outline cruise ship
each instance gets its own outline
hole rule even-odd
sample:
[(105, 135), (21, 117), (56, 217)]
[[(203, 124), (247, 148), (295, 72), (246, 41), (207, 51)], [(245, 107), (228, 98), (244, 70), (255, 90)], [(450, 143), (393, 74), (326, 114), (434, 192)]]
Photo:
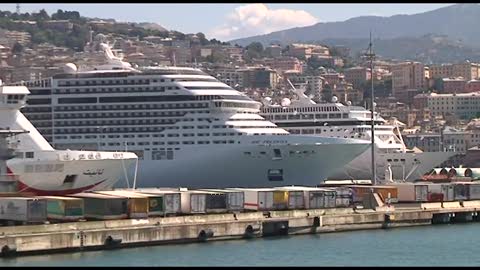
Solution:
[(174, 67), (151, 67), (135, 68), (114, 55), (107, 44), (99, 43), (105, 54), (105, 64), (86, 69), (79, 69), (73, 64), (66, 65), (65, 72), (46, 79), (20, 83), (28, 86), (32, 93), (24, 110), (26, 116), (56, 148), (77, 148), (95, 150), (127, 150), (136, 153), (139, 157), (137, 187), (177, 187), (200, 188), (241, 187), (263, 187), (283, 185), (316, 185), (369, 148), (369, 144), (362, 140), (292, 135), (259, 115), (261, 104), (196, 68)]
[[(106, 152), (90, 151), (56, 150), (47, 142), (33, 125), (25, 117), (19, 110), (26, 104), (26, 100), (29, 90), (24, 86), (0, 86), (0, 132), (16, 134), (7, 138), (7, 143), (14, 151), (6, 162), (6, 171), (0, 172), (1, 176), (15, 176), (15, 181), (19, 192), (26, 192), (38, 195), (62, 195), (86, 191), (111, 189), (119, 179), (129, 180), (126, 172), (128, 168), (134, 167), (138, 160), (134, 153), (124, 152)], [(133, 184), (134, 178), (130, 178), (129, 185)]]
[[(295, 94), (298, 99), (294, 100), (284, 99), (280, 105), (272, 103), (270, 98), (266, 98), (260, 114), (267, 120), (271, 121), (279, 127), (284, 128), (292, 134), (315, 136), (326, 138), (347, 138), (364, 140), (366, 142), (371, 142), (371, 112), (360, 106), (343, 105), (334, 97), (331, 103), (317, 103), (303, 93), (302, 85), (297, 88), (291, 85)], [(403, 141), (397, 121), (390, 123), (374, 112), (375, 131), (375, 158), (377, 181), (385, 181), (385, 173), (390, 178), (390, 170), (394, 180), (411, 181), (418, 179), (457, 153), (454, 152), (424, 152), (407, 149)], [(366, 151), (345, 166), (331, 175), (329, 179), (335, 180), (340, 179), (353, 179), (358, 180), (371, 179), (372, 175), (371, 162), (371, 151)]]

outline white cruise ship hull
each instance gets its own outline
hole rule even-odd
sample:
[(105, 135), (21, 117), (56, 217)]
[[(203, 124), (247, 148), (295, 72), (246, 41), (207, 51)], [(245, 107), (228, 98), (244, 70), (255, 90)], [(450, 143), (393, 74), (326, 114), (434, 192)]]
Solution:
[[(370, 147), (367, 143), (357, 140), (330, 138), (323, 138), (304, 136), (287, 136), (289, 144), (255, 144), (219, 145), (214, 147), (208, 146), (190, 146), (183, 151), (179, 151), (174, 160), (139, 160), (137, 179), (136, 187), (176, 187), (199, 188), (250, 187), (270, 187), (284, 185), (301, 185), (314, 186), (319, 184), (336, 170), (342, 167)], [(269, 176), (269, 170), (277, 170), (282, 172), (281, 179)], [(273, 149), (279, 149), (282, 157), (276, 157)], [(124, 181), (119, 181), (117, 187), (124, 187)], [(320, 141), (324, 144), (314, 144)], [(291, 141), (298, 141), (297, 145)]]
[[(421, 177), (446, 160), (456, 154), (455, 152), (423, 152), (419, 153), (376, 153), (376, 168), (377, 180), (381, 181), (385, 179), (385, 172), (388, 163), (390, 164), (393, 178), (395, 180), (400, 180), (413, 181), (421, 178)], [(339, 170), (329, 177), (329, 179), (371, 179), (371, 150), (365, 152), (357, 157), (343, 168)]]
[[(84, 160), (75, 159), (69, 160), (63, 160), (51, 157), (45, 157), (40, 160), (15, 158), (7, 161), (7, 166), (13, 174), (18, 176), (18, 184), (19, 192), (28, 192), (37, 195), (63, 195), (95, 190), (106, 190), (111, 189), (118, 180), (125, 179), (125, 174), (129, 168), (133, 168), (136, 162), (136, 158), (128, 159), (108, 159), (96, 160), (98, 159)], [(31, 165), (31, 168), (26, 167)]]

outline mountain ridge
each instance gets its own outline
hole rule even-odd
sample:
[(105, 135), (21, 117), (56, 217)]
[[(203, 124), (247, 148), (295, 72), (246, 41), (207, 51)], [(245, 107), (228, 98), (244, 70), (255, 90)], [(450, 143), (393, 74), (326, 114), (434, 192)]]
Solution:
[(320, 40), (336, 38), (366, 38), (371, 29), (374, 38), (391, 39), (405, 37), (419, 37), (429, 34), (447, 35), (450, 39), (461, 39), (466, 45), (480, 48), (480, 29), (474, 29), (480, 17), (480, 4), (457, 4), (425, 12), (410, 15), (400, 14), (387, 17), (377, 16), (361, 16), (348, 19), (344, 21), (318, 23), (314, 25), (302, 27), (298, 27), (274, 32), (267, 34), (250, 37), (231, 40), (232, 44), (237, 44), (245, 46), (254, 41), (257, 41), (267, 45), (273, 42), (284, 45), (295, 42), (302, 42), (308, 40)]

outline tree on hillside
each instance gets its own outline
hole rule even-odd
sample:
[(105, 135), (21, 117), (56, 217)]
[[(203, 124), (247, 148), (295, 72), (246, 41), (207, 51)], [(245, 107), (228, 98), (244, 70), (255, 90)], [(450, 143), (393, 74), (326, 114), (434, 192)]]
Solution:
[(321, 95), (322, 96), (322, 100), (327, 102), (331, 102), (332, 98), (333, 98), (333, 94), (332, 87), (331, 88), (330, 84), (326, 83), (323, 87)]
[(209, 41), (211, 44), (216, 44), (221, 45), (222, 43), (222, 42), (214, 38)]
[(443, 93), (444, 87), (444, 83), (442, 78), (435, 78), (434, 81), (433, 85), (433, 89), (430, 90), (435, 90), (441, 93), (442, 91)]
[(200, 42), (200, 43), (202, 46), (207, 45), (209, 44), (209, 40), (207, 39), (206, 38), (205, 34), (201, 32), (200, 32), (195, 35), (199, 38)]
[(175, 39), (181, 40), (185, 40), (185, 36), (186, 38), (185, 34), (182, 33), (177, 31), (172, 31), (172, 34), (177, 38)]
[(24, 48), (22, 44), (21, 46), (21, 44), (17, 42), (13, 45), (12, 50), (12, 54), (18, 54), (22, 53)]
[(315, 70), (316, 70), (320, 67), (323, 66), (320, 60), (316, 57), (311, 57), (309, 58), (308, 58), (307, 62), (307, 66), (312, 69)]
[(0, 11), (0, 17), (7, 17), (7, 18), (11, 16), (13, 14), (9, 11)]
[(45, 20), (49, 20), (50, 18), (50, 17), (46, 11), (44, 10), (46, 9), (42, 9), (37, 13), (32, 13), (32, 18), (37, 21)]
[(257, 59), (262, 57), (264, 53), (264, 49), (262, 43), (258, 42), (251, 42), (246, 48), (246, 60), (249, 61), (253, 59), (257, 58)]
[(38, 30), (31, 33), (31, 42), (35, 44), (46, 43), (44, 42), (49, 42), (50, 39), (49, 38), (48, 33), (44, 30)]
[(79, 20), (81, 17), (79, 12), (77, 11), (64, 11), (60, 9), (58, 9), (56, 13), (52, 14), (52, 19), (55, 20)]

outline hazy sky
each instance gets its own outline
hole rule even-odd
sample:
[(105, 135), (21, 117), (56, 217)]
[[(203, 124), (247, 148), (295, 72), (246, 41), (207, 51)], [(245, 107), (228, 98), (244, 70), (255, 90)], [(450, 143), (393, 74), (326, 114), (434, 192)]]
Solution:
[[(46, 4), (21, 4), (21, 12), (27, 12), (38, 11), (43, 8), (50, 14), (59, 9), (73, 11), (79, 11), (82, 16), (90, 17), (111, 18), (121, 21), (140, 22), (155, 22), (170, 30), (176, 30), (186, 33), (204, 32), (208, 38), (215, 38), (226, 41), (231, 39), (267, 33), (290, 28), (310, 25), (320, 22), (342, 21), (354, 17), (367, 15), (388, 16), (399, 14), (415, 14), (451, 5), (452, 4), (322, 4), (318, 3), (302, 4), (212, 4), (190, 4), (186, 3), (176, 4), (96, 4), (71, 4), (50, 3)], [(0, 4), (0, 10), (15, 11), (16, 4)]]

